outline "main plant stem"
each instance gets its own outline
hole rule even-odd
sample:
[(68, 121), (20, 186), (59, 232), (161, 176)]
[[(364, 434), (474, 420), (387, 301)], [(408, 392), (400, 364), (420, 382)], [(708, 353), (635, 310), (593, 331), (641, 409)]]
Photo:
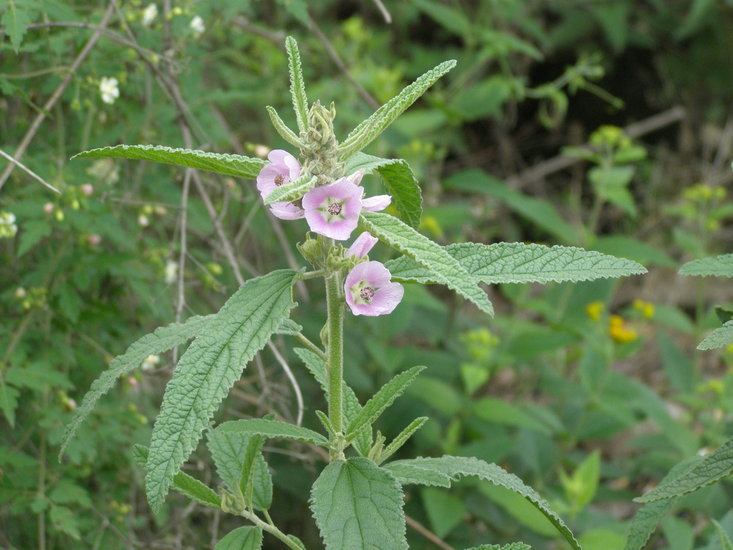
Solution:
[[(328, 329), (327, 364), (329, 396), (328, 407), (328, 413), (329, 419), (337, 438), (343, 434), (343, 406), (342, 402), (343, 374), (343, 331), (344, 311), (343, 296), (341, 290), (340, 274), (336, 272), (326, 278), (326, 291), (328, 316), (327, 325)], [(332, 441), (332, 450), (331, 455), (332, 459), (342, 458), (343, 454), (340, 441)]]

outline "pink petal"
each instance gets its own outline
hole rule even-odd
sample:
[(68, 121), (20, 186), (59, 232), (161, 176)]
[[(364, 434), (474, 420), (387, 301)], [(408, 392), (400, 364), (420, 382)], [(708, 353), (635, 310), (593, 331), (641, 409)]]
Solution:
[(382, 315), (391, 313), (402, 300), (404, 293), (404, 288), (401, 284), (394, 282), (389, 282), (378, 290), (377, 291), (372, 299), (372, 305), (377, 313), (373, 315)]
[(277, 202), (270, 205), (270, 210), (277, 218), (285, 220), (292, 220), (304, 218), (304, 210), (290, 202)]
[[(344, 285), (346, 301), (354, 315), (376, 316), (391, 313), (402, 299), (404, 292), (402, 285), (390, 282), (391, 275), (388, 269), (380, 262), (370, 261), (358, 264), (347, 276)], [(358, 287), (363, 284), (373, 288), (375, 292), (369, 304), (363, 303), (356, 303), (351, 288)]]
[(378, 239), (374, 237), (368, 232), (364, 232), (353, 242), (346, 255), (361, 258), (365, 257), (378, 241)]
[(370, 197), (362, 200), (362, 208), (367, 211), (371, 211), (371, 212), (383, 210), (389, 206), (391, 202), (391, 195), (378, 195), (376, 196)]
[(280, 176), (287, 177), (287, 173), (283, 172), (282, 168), (275, 164), (268, 164), (262, 168), (256, 179), (256, 185), (263, 198), (273, 191), (277, 186), (275, 183), (275, 177)]
[[(316, 233), (338, 240), (347, 240), (357, 226), (361, 207), (362, 188), (355, 185), (345, 178), (341, 178), (335, 182), (324, 186), (317, 187), (309, 191), (302, 199), (302, 204), (305, 211), (305, 217), (311, 230)], [(330, 200), (343, 201), (342, 212), (343, 219), (329, 221), (321, 210)]]
[(359, 185), (365, 174), (365, 170), (364, 169), (360, 169), (355, 172), (347, 177), (346, 179), (347, 179), (356, 185)]

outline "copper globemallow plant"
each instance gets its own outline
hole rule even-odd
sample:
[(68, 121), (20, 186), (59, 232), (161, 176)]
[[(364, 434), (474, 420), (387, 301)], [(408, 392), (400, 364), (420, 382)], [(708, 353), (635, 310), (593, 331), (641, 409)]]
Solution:
[[(272, 107), (266, 108), (278, 133), (299, 152), (299, 159), (284, 150), (273, 150), (266, 161), (257, 158), (148, 145), (123, 145), (86, 151), (76, 157), (116, 157), (156, 161), (257, 180), (257, 188), (273, 215), (289, 221), (304, 218), (310, 230), (298, 247), (310, 269), (278, 269), (244, 283), (215, 314), (194, 317), (161, 328), (132, 344), (93, 384), (69, 423), (62, 451), (103, 394), (146, 359), (193, 340), (177, 364), (166, 390), (148, 447), (137, 446), (133, 453), (146, 472), (146, 495), (152, 509), (159, 512), (171, 487), (202, 505), (241, 517), (246, 524), (221, 538), (216, 549), (260, 549), (265, 532), (279, 541), (283, 548), (303, 550), (307, 547), (296, 535), (283, 532), (267, 513), (273, 504), (272, 479), (262, 447), (268, 438), (296, 440), (323, 448), (328, 459), (310, 492), (310, 509), (327, 550), (402, 550), (408, 548), (403, 503), (404, 489), (414, 484), (447, 487), (466, 475), (506, 488), (526, 499), (551, 521), (574, 549), (581, 548), (568, 527), (540, 495), (502, 467), (472, 457), (394, 458), (406, 441), (429, 419), (422, 417), (411, 420), (390, 442), (374, 426), (381, 415), (426, 367), (418, 366), (403, 370), (363, 403), (344, 381), (343, 323), (361, 322), (344, 314), (348, 307), (354, 315), (388, 315), (398, 306), (409, 284), (444, 284), (488, 315), (494, 309), (482, 285), (503, 282), (577, 281), (644, 273), (645, 269), (635, 262), (577, 248), (514, 243), (440, 245), (416, 231), (422, 211), (421, 189), (405, 160), (380, 158), (361, 152), (456, 63), (448, 60), (419, 77), (339, 141), (334, 132), (335, 107), (308, 102), (296, 42), (287, 38), (291, 89), (298, 131), (289, 128)], [(326, 411), (314, 412), (323, 429), (317, 430), (268, 417), (226, 421), (212, 428), (211, 419), (244, 368), (275, 334), (287, 335), (303, 345), (294, 351), (307, 367), (299, 376), (313, 375), (323, 389)], [(326, 292), (325, 323), (318, 342), (311, 341), (295, 321), (292, 291), (295, 282), (323, 279)], [(181, 470), (205, 430), (208, 447), (223, 483), (217, 491)], [(361, 178), (379, 174), (387, 194), (364, 198)], [(400, 255), (382, 264), (367, 257), (378, 241)], [(348, 249), (342, 245), (357, 228), (362, 232)], [(379, 212), (391, 204), (389, 213)]]

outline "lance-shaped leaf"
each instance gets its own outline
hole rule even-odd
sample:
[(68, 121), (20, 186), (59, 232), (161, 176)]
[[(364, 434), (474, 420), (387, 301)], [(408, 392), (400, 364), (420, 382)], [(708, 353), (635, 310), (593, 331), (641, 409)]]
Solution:
[(193, 450), (212, 416), (246, 365), (267, 342), (288, 315), (293, 305), (292, 288), (297, 272), (292, 270), (279, 270), (247, 282), (229, 299), (182, 356), (166, 389), (160, 411), (153, 430), (147, 467), (146, 492), (152, 509), (157, 512), (162, 504), (173, 477)]
[(684, 275), (701, 276), (733, 277), (733, 254), (725, 254), (714, 257), (710, 257), (694, 260), (685, 264), (680, 268), (679, 273)]
[[(326, 374), (326, 369), (324, 361), (313, 352), (303, 348), (297, 348), (293, 350), (303, 362), (309, 371), (319, 384), (328, 398), (329, 390)], [(343, 410), (345, 421), (347, 425), (359, 414), (362, 409), (360, 402), (352, 389), (343, 380)], [(371, 448), (373, 441), (371, 428), (360, 431), (353, 444), (356, 449), (362, 456), (366, 456)]]
[(77, 154), (71, 158), (102, 158), (106, 157), (145, 160), (208, 171), (233, 176), (255, 179), (267, 162), (261, 159), (231, 154), (224, 154), (154, 145), (119, 145), (114, 146), (94, 149)]
[(400, 218), (412, 227), (418, 227), (422, 212), (422, 194), (417, 180), (412, 170), (404, 159), (385, 159), (361, 153), (357, 153), (347, 161), (346, 173), (351, 174), (360, 169), (364, 170), (366, 174), (378, 173), (381, 177), (387, 192), (391, 195), (393, 206), (398, 210)]
[(348, 425), (346, 432), (346, 441), (350, 441), (364, 428), (371, 425), (405, 390), (426, 367), (422, 366), (416, 366), (395, 376), (388, 382), (366, 403), (362, 409)]
[(312, 487), (311, 496), (311, 509), (327, 550), (404, 550), (408, 548), (405, 535), (405, 519), (403, 509), (403, 496), (401, 488), (392, 475), (366, 458), (357, 457), (332, 462), (326, 466)]
[(733, 321), (728, 321), (721, 327), (714, 330), (704, 339), (700, 343), (696, 348), (700, 350), (708, 350), (721, 348), (733, 343)]
[(379, 212), (362, 212), (360, 219), (360, 226), (384, 242), (410, 257), (431, 273), (432, 279), (447, 286), (475, 304), (479, 309), (493, 316), (493, 308), (485, 292), (477, 285), (478, 281), (454, 258), (445, 249), (396, 218), (387, 214)]
[(730, 439), (720, 447), (711, 453), (704, 456), (697, 464), (684, 474), (662, 483), (646, 494), (633, 500), (640, 502), (650, 502), (684, 495), (702, 488), (733, 474), (733, 439)]
[(250, 436), (246, 434), (233, 432), (229, 433), (218, 430), (209, 430), (207, 438), (207, 445), (214, 461), (219, 476), (233, 494), (241, 497), (244, 504), (259, 510), (269, 509), (272, 501), (272, 478), (261, 451), (264, 438), (260, 436)]
[(456, 60), (447, 60), (419, 77), (411, 84), (406, 87), (396, 96), (383, 105), (368, 118), (357, 126), (347, 137), (338, 149), (343, 158), (347, 158), (365, 147), (375, 139), (401, 114), (419, 98), (433, 84), (456, 65)]
[(288, 56), (288, 61), (290, 81), (290, 91), (294, 109), (296, 116), (298, 128), (301, 133), (307, 131), (308, 127), (308, 104), (303, 75), (301, 62), (297, 42), (290, 36), (286, 38), (286, 48)]
[(428, 419), (428, 417), (418, 417), (408, 424), (383, 450), (380, 457), (380, 461), (382, 462), (388, 459), (404, 445), (414, 433), (422, 427)]
[(94, 407), (98, 399), (108, 392), (114, 385), (118, 378), (125, 375), (141, 365), (142, 361), (150, 355), (162, 353), (195, 337), (203, 331), (208, 323), (213, 320), (214, 315), (192, 317), (183, 323), (176, 323), (156, 329), (153, 333), (144, 336), (129, 346), (123, 355), (115, 357), (110, 363), (108, 369), (101, 374), (92, 384), (66, 428), (59, 455), (62, 456), (68, 444)]
[(249, 526), (240, 527), (230, 532), (217, 543), (214, 550), (261, 550), (263, 539), (262, 531), (259, 527)]
[(581, 547), (563, 520), (551, 509), (549, 504), (537, 493), (532, 488), (525, 485), (520, 478), (504, 470), (496, 464), (490, 464), (472, 457), (464, 457), (444, 456), (439, 458), (420, 458), (396, 461), (384, 466), (386, 470), (398, 465), (407, 464), (429, 469), (448, 475), (451, 479), (456, 480), (466, 476), (474, 476), (498, 486), (503, 487), (520, 495), (526, 499), (545, 515), (575, 550), (581, 550)]
[[(466, 271), (479, 281), (487, 284), (536, 282), (540, 283), (594, 280), (600, 278), (612, 278), (646, 273), (646, 269), (637, 262), (575, 247), (554, 246), (550, 247), (537, 244), (511, 243), (497, 243), (488, 245), (479, 243), (461, 243), (445, 246), (444, 250), (461, 264)], [(404, 256), (385, 263), (395, 280), (412, 281), (424, 284), (436, 282), (429, 271), (410, 258)]]
[(430, 486), (435, 486), (449, 488), (453, 480), (449, 475), (431, 468), (427, 468), (407, 462), (401, 462), (397, 461), (383, 466), (383, 468), (389, 471), (401, 485), (412, 484)]
[(291, 144), (299, 148), (303, 147), (303, 143), (297, 135), (286, 125), (277, 112), (272, 106), (266, 106), (266, 110), (273, 125), (282, 138)]
[(260, 435), (269, 438), (283, 438), (296, 440), (317, 445), (324, 447), (328, 447), (329, 443), (325, 437), (317, 432), (306, 428), (283, 422), (267, 419), (244, 419), (226, 422), (219, 425), (215, 430), (225, 433), (240, 433), (252, 435)]
[[(218, 494), (199, 480), (183, 472), (178, 472), (173, 478), (173, 487), (176, 491), (190, 499), (202, 505), (218, 509), (220, 508), (220, 498)], [(148, 455), (148, 448), (144, 446), (135, 444), (133, 448), (133, 459), (140, 467), (145, 468), (147, 463)]]
[(306, 193), (315, 186), (318, 180), (316, 176), (311, 176), (308, 174), (304, 174), (288, 184), (276, 188), (263, 199), (265, 206), (275, 202), (292, 201), (302, 198)]

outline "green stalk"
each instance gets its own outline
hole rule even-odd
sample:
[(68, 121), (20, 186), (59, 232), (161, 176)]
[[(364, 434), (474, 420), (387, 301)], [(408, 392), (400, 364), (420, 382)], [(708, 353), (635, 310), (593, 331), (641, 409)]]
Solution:
[[(343, 426), (343, 400), (342, 396), (343, 376), (343, 325), (344, 315), (343, 296), (341, 291), (340, 274), (337, 272), (326, 278), (326, 291), (328, 318), (327, 322), (328, 332), (327, 362), (328, 372), (329, 401), (328, 406), (329, 419), (337, 437), (342, 436)], [(332, 458), (340, 458), (344, 451), (339, 449), (339, 443), (332, 441), (335, 445), (332, 451)]]

